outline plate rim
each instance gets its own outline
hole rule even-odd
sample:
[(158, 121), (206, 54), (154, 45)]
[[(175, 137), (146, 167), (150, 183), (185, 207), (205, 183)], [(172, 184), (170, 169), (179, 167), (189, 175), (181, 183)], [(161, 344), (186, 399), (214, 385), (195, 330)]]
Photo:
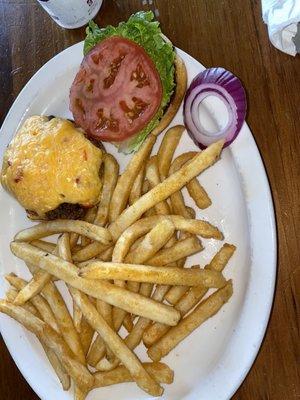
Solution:
[[(269, 243), (269, 284), (265, 292), (264, 303), (259, 305), (264, 309), (260, 313), (263, 317), (259, 325), (253, 333), (255, 337), (252, 344), (252, 350), (248, 352), (246, 361), (241, 362), (238, 369), (235, 373), (231, 372), (230, 377), (230, 383), (224, 382), (221, 397), (218, 396), (214, 399), (230, 399), (243, 382), (251, 368), (257, 356), (265, 336), (270, 316), (274, 298), (277, 269), (277, 235), (276, 222), (273, 201), (270, 185), (263, 161), (253, 136), (246, 122), (243, 128), (245, 132), (241, 135), (239, 135), (235, 143), (230, 147), (235, 164), (239, 156), (237, 152), (239, 144), (244, 139), (250, 146), (248, 150), (252, 155), (252, 159), (259, 171), (259, 177), (263, 185), (263, 202), (265, 214), (267, 218), (270, 236), (268, 237)], [(3, 122), (0, 132), (0, 149), (5, 141), (3, 133), (15, 113), (21, 114), (19, 108), (25, 93), (33, 82), (40, 79), (45, 70), (46, 70), (59, 59), (67, 68), (68, 64), (66, 54), (69, 52), (77, 51), (77, 47), (82, 47), (83, 42), (79, 42), (65, 49), (46, 62), (28, 81), (18, 95), (8, 112)], [(0, 328), (3, 339), (16, 365), (28, 383), (38, 396), (45, 399), (40, 388), (41, 385), (30, 378), (25, 368), (21, 366), (21, 362), (16, 356), (13, 348), (13, 344), (0, 323)], [(253, 285), (253, 277), (250, 273), (245, 294), (244, 302), (239, 317), (239, 324), (245, 317), (243, 316), (245, 307), (249, 306), (249, 291)], [(249, 178), (249, 171), (236, 164), (237, 170), (245, 183), (247, 183)], [(220, 357), (225, 360), (231, 355), (226, 353), (230, 346), (230, 343), (236, 341), (238, 328), (230, 337), (225, 352), (225, 354)], [(253, 215), (253, 211), (246, 198), (243, 190), (248, 217)], [(200, 62), (182, 50), (176, 49), (187, 58), (197, 62), (202, 66)], [(197, 393), (193, 392), (184, 398), (191, 399)], [(27, 109), (22, 106), (22, 118)], [(252, 236), (250, 233), (249, 242), (252, 248)], [(31, 95), (31, 100), (26, 106), (33, 102), (34, 95)], [(252, 223), (250, 230), (256, 227)], [(212, 375), (218, 375), (217, 371)], [(251, 268), (253, 268), (252, 261)]]

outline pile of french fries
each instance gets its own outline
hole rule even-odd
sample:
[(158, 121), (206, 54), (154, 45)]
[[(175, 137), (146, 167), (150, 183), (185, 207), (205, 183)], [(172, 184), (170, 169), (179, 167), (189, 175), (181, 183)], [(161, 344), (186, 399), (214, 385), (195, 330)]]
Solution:
[[(99, 205), (89, 210), (84, 221), (58, 220), (41, 223), (17, 233), (11, 245), (12, 253), (24, 261), (33, 276), (29, 282), (11, 273), (6, 278), (10, 286), (5, 300), (0, 300), (0, 311), (9, 315), (37, 336), (64, 389), (68, 390), (73, 379), (75, 399), (84, 399), (91, 389), (134, 380), (138, 386), (151, 395), (158, 396), (164, 392), (161, 383), (173, 383), (173, 371), (160, 360), (206, 320), (216, 314), (232, 295), (232, 282), (225, 279), (222, 272), (235, 250), (235, 246), (225, 243), (206, 266), (185, 267), (186, 258), (203, 250), (200, 238), (211, 238), (219, 241), (224, 239), (218, 228), (203, 220), (195, 219), (195, 211), (186, 205), (180, 189), (186, 187), (196, 206), (203, 209), (211, 205), (211, 200), (197, 179), (198, 175), (217, 161), (222, 149), (223, 141), (216, 142), (202, 152), (191, 152), (183, 154), (173, 160), (174, 154), (184, 130), (184, 126), (174, 126), (167, 131), (156, 155), (150, 155), (157, 136), (151, 134), (137, 153), (133, 155), (124, 172), (119, 177), (119, 166), (113, 156), (105, 153), (102, 168), (103, 187)], [(57, 280), (64, 281), (73, 300), (73, 314), (71, 315), (56, 285)], [(151, 362), (142, 363), (133, 351), (141, 343), (145, 345)], [(54, 234), (59, 234), (57, 242), (46, 241), (45, 238)]]

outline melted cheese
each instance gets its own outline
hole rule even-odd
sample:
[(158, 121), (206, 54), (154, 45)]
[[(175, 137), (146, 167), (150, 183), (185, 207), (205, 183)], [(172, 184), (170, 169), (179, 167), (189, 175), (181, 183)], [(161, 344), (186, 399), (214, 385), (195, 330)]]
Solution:
[(55, 118), (49, 121), (46, 117), (34, 116), (27, 119), (12, 141), (5, 153), (1, 175), (1, 182), (17, 199), (24, 208), (35, 212), (42, 217), (46, 212), (54, 209), (62, 203), (76, 203), (86, 206), (95, 205), (98, 201), (101, 189), (101, 182), (99, 176), (99, 171), (102, 159), (102, 151), (93, 145), (71, 122), (59, 118)]

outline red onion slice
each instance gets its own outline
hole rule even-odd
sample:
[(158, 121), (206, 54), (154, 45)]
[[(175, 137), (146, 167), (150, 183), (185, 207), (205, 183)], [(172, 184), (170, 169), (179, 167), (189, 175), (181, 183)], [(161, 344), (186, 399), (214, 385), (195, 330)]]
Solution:
[[(198, 74), (193, 80), (185, 95), (184, 104), (184, 123), (191, 137), (198, 147), (204, 149), (212, 143), (223, 138), (225, 141), (224, 147), (228, 146), (236, 137), (240, 131), (245, 120), (247, 105), (245, 91), (239, 79), (230, 72), (221, 67), (216, 68), (209, 68)], [(200, 120), (199, 113), (199, 107), (203, 100), (209, 96), (214, 96), (223, 102), (227, 110), (229, 117), (226, 126), (222, 128), (218, 131), (213, 133), (204, 128)]]

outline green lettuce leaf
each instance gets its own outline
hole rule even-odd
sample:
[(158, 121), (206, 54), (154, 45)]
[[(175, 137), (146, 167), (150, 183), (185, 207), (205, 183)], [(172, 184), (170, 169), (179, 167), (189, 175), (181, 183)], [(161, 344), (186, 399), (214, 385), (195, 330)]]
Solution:
[(123, 143), (119, 144), (121, 151), (129, 153), (138, 149), (149, 133), (158, 125), (159, 121), (163, 114), (164, 109), (169, 103), (175, 86), (174, 77), (174, 65), (175, 53), (172, 45), (166, 42), (162, 37), (162, 33), (158, 22), (154, 20), (154, 14), (150, 11), (146, 12), (139, 12), (131, 16), (127, 22), (121, 22), (117, 27), (109, 26), (101, 28), (91, 20), (86, 30), (87, 35), (84, 44), (84, 55), (96, 45), (96, 44), (105, 39), (114, 35), (121, 36), (134, 41), (143, 47), (154, 63), (159, 73), (161, 79), (163, 90), (162, 102), (159, 109), (154, 117), (142, 131), (137, 135)]

